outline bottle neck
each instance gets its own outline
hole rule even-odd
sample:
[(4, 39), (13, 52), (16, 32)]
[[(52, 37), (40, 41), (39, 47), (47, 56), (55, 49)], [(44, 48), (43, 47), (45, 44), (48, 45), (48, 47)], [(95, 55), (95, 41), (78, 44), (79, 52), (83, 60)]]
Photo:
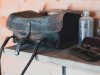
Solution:
[(84, 17), (89, 17), (89, 14), (83, 14)]
[(99, 19), (98, 27), (100, 27), (100, 21)]

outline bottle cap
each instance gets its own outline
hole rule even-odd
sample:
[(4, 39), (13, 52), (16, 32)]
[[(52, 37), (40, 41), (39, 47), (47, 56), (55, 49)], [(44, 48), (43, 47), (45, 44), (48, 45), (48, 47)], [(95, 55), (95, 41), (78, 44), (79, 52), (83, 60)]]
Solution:
[(85, 10), (84, 9), (83, 14), (89, 14), (91, 13), (87, 10)]

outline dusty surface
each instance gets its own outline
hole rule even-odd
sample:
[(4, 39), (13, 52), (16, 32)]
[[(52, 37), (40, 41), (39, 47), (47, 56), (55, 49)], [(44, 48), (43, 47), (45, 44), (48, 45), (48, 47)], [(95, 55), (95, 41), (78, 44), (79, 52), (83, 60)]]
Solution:
[[(91, 62), (86, 61), (80, 58), (70, 54), (69, 51), (72, 47), (73, 48), (77, 47), (77, 45), (74, 45), (74, 46), (67, 48), (63, 50), (57, 50), (50, 48), (45, 47), (47, 48), (44, 47), (40, 47), (37, 53), (37, 55), (42, 55), (55, 58), (61, 59), (74, 61), (83, 63), (88, 64), (100, 66), (100, 59), (99, 61)], [(34, 48), (34, 46), (32, 45), (28, 45), (26, 46), (25, 44), (24, 47), (23, 45), (21, 49), (20, 47), (20, 51), (25, 52), (32, 53)], [(8, 47), (7, 49), (15, 50), (16, 46), (10, 46), (12, 47)], [(8, 52), (7, 51), (7, 53), (8, 53)]]

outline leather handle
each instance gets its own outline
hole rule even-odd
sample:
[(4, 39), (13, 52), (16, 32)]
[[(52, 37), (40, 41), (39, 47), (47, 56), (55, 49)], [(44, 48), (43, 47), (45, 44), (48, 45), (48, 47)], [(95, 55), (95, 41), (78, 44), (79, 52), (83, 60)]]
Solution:
[(57, 14), (69, 12), (70, 13), (82, 14), (82, 12), (73, 10), (68, 10), (56, 9), (47, 9), (46, 11), (45, 9), (43, 13), (56, 13)]

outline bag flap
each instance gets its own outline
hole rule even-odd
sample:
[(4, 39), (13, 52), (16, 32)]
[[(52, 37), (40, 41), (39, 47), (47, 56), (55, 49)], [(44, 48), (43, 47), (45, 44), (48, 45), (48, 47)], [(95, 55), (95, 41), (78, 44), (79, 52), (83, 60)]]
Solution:
[(42, 14), (34, 12), (35, 11), (22, 11), (24, 12), (19, 12), (10, 14), (10, 15), (7, 20), (6, 24), (8, 28), (9, 29), (13, 31), (23, 32), (27, 32), (26, 27), (27, 29), (28, 23), (29, 21), (31, 24), (31, 32), (36, 33), (52, 33), (59, 32), (62, 28), (63, 23), (62, 25), (62, 23), (63, 15), (61, 14), (50, 15), (46, 16)]

